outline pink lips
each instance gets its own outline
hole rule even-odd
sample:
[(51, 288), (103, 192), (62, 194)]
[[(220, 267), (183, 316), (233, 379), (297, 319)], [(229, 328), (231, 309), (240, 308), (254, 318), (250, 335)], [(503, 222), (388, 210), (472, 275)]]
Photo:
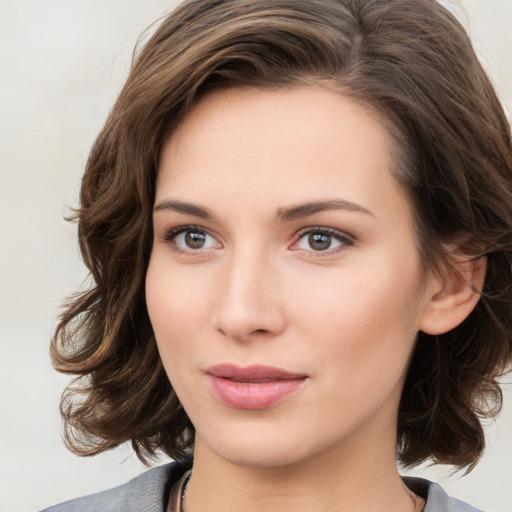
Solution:
[(212, 394), (223, 404), (231, 408), (253, 410), (269, 408), (282, 401), (285, 397), (299, 389), (307, 378), (307, 375), (291, 373), (278, 368), (256, 365), (245, 367), (240, 367), (230, 364), (221, 364), (210, 367), (206, 370)]

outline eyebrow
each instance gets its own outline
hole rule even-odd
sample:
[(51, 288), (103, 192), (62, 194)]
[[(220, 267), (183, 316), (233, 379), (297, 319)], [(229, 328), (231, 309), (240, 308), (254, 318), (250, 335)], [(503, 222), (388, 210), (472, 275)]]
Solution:
[(166, 199), (154, 207), (154, 211), (160, 211), (169, 210), (177, 212), (194, 216), (205, 219), (213, 219), (214, 217), (210, 211), (205, 208), (198, 206), (194, 204), (173, 199)]
[[(355, 203), (340, 199), (333, 199), (331, 200), (317, 201), (305, 203), (290, 207), (284, 208), (279, 208), (277, 212), (277, 219), (282, 222), (290, 221), (309, 216), (322, 211), (335, 210), (342, 210), (364, 214), (373, 216), (373, 213), (367, 209)], [(204, 219), (211, 220), (215, 217), (208, 209), (194, 204), (173, 199), (166, 199), (154, 207), (154, 211), (162, 211), (169, 210), (198, 217)]]
[(330, 200), (310, 202), (287, 208), (279, 208), (277, 218), (281, 221), (290, 221), (315, 214), (315, 213), (328, 210), (337, 210), (339, 209), (373, 216), (373, 213), (367, 209), (355, 203), (340, 199), (333, 199)]

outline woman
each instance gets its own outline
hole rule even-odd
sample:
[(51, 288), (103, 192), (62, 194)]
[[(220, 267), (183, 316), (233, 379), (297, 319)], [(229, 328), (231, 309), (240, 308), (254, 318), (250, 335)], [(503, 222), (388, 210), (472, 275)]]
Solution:
[(315, 511), (443, 511), (476, 509), (448, 497), (440, 487), (425, 480), (400, 478), (395, 459), (410, 467), (427, 460), (471, 470), (486, 445), (480, 420), (497, 412), (502, 404), (498, 380), (512, 360), (511, 290), (512, 234), (512, 148), (510, 130), (494, 90), (476, 58), (467, 35), (451, 14), (433, 0), (224, 0), (187, 1), (165, 19), (135, 59), (130, 76), (92, 150), (82, 184), (81, 207), (77, 213), (81, 250), (95, 284), (70, 302), (54, 337), (52, 353), (56, 369), (79, 376), (62, 400), (68, 444), (75, 453), (90, 456), (128, 441), (143, 461), (161, 449), (179, 462), (156, 468), (120, 488), (66, 503), (50, 510)]

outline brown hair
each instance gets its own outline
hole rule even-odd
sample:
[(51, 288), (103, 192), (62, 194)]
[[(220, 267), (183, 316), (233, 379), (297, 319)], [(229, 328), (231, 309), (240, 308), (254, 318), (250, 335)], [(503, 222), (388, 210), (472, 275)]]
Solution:
[(453, 16), (433, 0), (188, 0), (166, 18), (136, 57), (129, 77), (91, 151), (81, 189), (81, 204), (77, 214), (81, 251), (92, 278), (91, 287), (70, 299), (52, 341), (52, 357), (57, 370), (79, 376), (63, 395), (61, 406), (68, 445), (77, 454), (92, 455), (130, 441), (141, 460), (160, 449), (173, 457), (182, 456), (193, 446), (193, 427), (177, 399), (160, 361), (145, 304), (144, 282), (152, 244), (152, 210), (161, 144), (203, 92), (232, 84), (271, 88), (318, 82), (339, 91), (380, 114), (397, 147), (395, 175), (410, 197), (417, 225), (419, 252), (427, 269), (446, 259), (441, 244), (457, 241), (467, 255), (488, 257), (488, 269), (482, 297), (475, 309), (459, 327), (437, 338), (419, 332), (399, 410), (397, 454), (404, 464), (413, 465), (430, 458), (434, 461), (473, 468), (486, 445), (480, 420), (499, 411), (502, 398), (497, 379), (512, 361), (512, 146), (509, 127), (493, 87), (477, 59), (468, 36)]

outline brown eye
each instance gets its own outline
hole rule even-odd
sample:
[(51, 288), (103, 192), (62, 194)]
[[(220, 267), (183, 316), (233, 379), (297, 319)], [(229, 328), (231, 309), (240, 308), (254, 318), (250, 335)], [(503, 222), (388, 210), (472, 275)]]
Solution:
[(192, 252), (207, 249), (218, 248), (221, 246), (215, 238), (205, 230), (199, 227), (193, 226), (180, 226), (171, 230), (164, 236), (163, 240), (170, 244), (171, 248), (175, 248), (177, 251), (188, 252)]
[(197, 232), (189, 231), (185, 233), (184, 241), (187, 247), (193, 249), (198, 249), (202, 248), (205, 244), (206, 240), (206, 233), (202, 232)]
[(311, 248), (316, 251), (323, 251), (330, 248), (332, 242), (332, 238), (330, 235), (322, 233), (313, 233), (308, 236), (308, 243)]
[(330, 254), (351, 246), (355, 243), (353, 237), (341, 231), (335, 230), (331, 228), (318, 227), (316, 228), (310, 228), (303, 230), (298, 240), (292, 248), (315, 253), (323, 253)]

